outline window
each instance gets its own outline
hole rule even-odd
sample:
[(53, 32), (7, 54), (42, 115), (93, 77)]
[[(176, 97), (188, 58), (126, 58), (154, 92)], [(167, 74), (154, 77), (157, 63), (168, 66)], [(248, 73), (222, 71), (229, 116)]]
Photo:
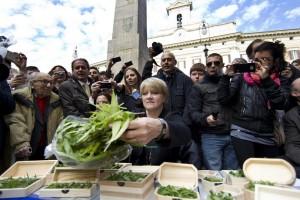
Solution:
[(197, 63), (201, 63), (201, 58), (194, 58), (192, 61), (193, 64)]
[(290, 60), (292, 60), (299, 59), (300, 57), (300, 50), (290, 50), (289, 52), (288, 50), (288, 54), (290, 58)]
[(182, 26), (182, 14), (177, 14), (177, 28), (181, 28)]
[(185, 61), (179, 61), (178, 63), (178, 67), (181, 69), (185, 69), (186, 68), (186, 64)]

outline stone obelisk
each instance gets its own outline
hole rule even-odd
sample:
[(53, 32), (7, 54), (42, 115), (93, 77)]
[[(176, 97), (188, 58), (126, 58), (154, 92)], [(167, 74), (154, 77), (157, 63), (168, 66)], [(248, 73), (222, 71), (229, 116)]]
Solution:
[(121, 62), (115, 64), (112, 69), (113, 73), (117, 74), (125, 62), (132, 61), (135, 68), (141, 73), (144, 65), (148, 57), (147, 40), (147, 4), (146, 0), (116, 0), (115, 12), (113, 30), (112, 40), (109, 40), (108, 45), (108, 52), (107, 56), (108, 60), (114, 57), (120, 56), (122, 60)]

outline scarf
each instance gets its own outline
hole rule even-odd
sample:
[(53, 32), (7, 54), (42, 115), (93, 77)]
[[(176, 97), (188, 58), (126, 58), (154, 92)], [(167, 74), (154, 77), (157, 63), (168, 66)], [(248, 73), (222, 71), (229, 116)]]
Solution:
[[(261, 80), (260, 76), (254, 73), (247, 72), (243, 74), (243, 78), (247, 84), (251, 86), (256, 85), (261, 85)], [(280, 86), (280, 81), (278, 73), (272, 73), (270, 76), (270, 77), (274, 82), (277, 86)]]

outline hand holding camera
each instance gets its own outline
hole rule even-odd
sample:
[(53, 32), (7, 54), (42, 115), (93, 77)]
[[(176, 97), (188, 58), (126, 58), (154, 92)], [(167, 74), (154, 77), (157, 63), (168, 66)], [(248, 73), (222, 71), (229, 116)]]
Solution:
[(7, 54), (5, 58), (9, 61), (14, 63), (20, 70), (20, 72), (26, 73), (27, 58), (25, 54), (19, 53), (8, 51), (7, 50)]

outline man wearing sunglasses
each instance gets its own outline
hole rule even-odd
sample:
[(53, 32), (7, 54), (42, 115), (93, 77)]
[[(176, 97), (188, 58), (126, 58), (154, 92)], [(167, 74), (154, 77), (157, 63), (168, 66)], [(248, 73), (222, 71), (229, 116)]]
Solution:
[(203, 155), (203, 159), (205, 167), (210, 170), (236, 169), (238, 168), (238, 164), (230, 138), (230, 121), (229, 123), (230, 116), (228, 111), (219, 104), (217, 94), (218, 83), (222, 74), (223, 62), (222, 55), (215, 53), (213, 53), (208, 56), (206, 66), (206, 73), (202, 82), (194, 84), (191, 91), (190, 96), (185, 115), (187, 121), (197, 127), (201, 133), (201, 143)]

